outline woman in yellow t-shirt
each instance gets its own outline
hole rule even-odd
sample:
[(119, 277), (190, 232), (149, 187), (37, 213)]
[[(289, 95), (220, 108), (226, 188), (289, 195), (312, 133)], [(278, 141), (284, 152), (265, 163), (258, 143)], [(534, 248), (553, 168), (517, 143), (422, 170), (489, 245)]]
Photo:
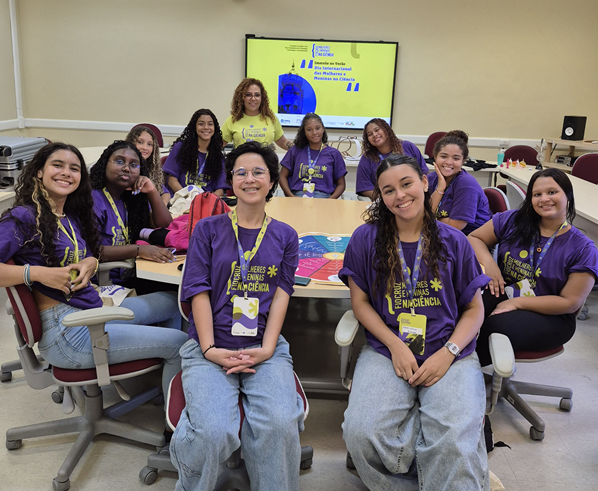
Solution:
[(231, 114), (224, 123), (221, 129), (224, 142), (226, 144), (232, 141), (236, 147), (248, 141), (256, 141), (270, 145), (274, 142), (284, 150), (288, 150), (294, 143), (285, 137), (279, 120), (269, 107), (269, 101), (267, 93), (261, 81), (253, 78), (246, 78), (236, 87), (231, 105)]

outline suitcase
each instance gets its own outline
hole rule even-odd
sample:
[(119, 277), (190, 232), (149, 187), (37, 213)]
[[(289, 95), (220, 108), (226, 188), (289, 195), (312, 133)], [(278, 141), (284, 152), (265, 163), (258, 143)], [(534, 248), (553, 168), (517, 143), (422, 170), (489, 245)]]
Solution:
[(0, 137), (0, 175), (1, 185), (6, 186), (12, 185), (21, 172), (22, 168), (30, 161), (38, 150), (47, 144), (47, 140), (40, 137), (31, 138), (23, 137)]

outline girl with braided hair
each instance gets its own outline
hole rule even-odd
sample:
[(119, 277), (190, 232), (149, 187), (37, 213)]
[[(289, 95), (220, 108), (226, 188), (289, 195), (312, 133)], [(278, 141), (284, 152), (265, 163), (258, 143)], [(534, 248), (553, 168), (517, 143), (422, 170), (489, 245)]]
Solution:
[(380, 118), (374, 118), (367, 123), (364, 128), (362, 144), (363, 148), (363, 153), (358, 165), (356, 180), (356, 193), (371, 199), (376, 183), (376, 173), (380, 162), (391, 154), (403, 154), (413, 157), (417, 162), (423, 174), (428, 174), (428, 168), (418, 148), (411, 142), (399, 139), (386, 121)]
[[(30, 287), (40, 313), (43, 333), (38, 345), (40, 352), (46, 361), (58, 367), (70, 369), (93, 368), (94, 364), (89, 332), (85, 326), (69, 328), (62, 324), (64, 317), (73, 312), (102, 306), (102, 300), (90, 282), (96, 271), (100, 254), (100, 239), (93, 211), (90, 181), (82, 155), (74, 146), (56, 142), (44, 146), (24, 168), (15, 187), (15, 205), (0, 217), (0, 288), (24, 283)], [(169, 382), (180, 369), (179, 349), (188, 337), (178, 330), (132, 324), (143, 324), (148, 305), (142, 297), (125, 298), (121, 306), (132, 310), (136, 314), (133, 321), (116, 321), (105, 324), (110, 338), (110, 347), (107, 352), (109, 364), (156, 357), (164, 359), (163, 388), (166, 392)], [(17, 265), (5, 264), (11, 257)]]
[(429, 202), (428, 182), (416, 160), (404, 155), (392, 155), (382, 160), (378, 168), (372, 206), (366, 211), (366, 223), (354, 232), (349, 242), (339, 276), (350, 288), (353, 313), (365, 328), (367, 341), (358, 359), (343, 428), (346, 444), (358, 472), (368, 489), (411, 489), (415, 483), (412, 472), (417, 467), (420, 490), (459, 489), (475, 490), (488, 489), (488, 466), (482, 427), (485, 408), (485, 391), (483, 377), (475, 350), (475, 338), (483, 320), (483, 307), (480, 290), (491, 280), (483, 274), (465, 235), (450, 226), (437, 222)]
[(149, 177), (160, 194), (165, 204), (168, 205), (170, 199), (170, 195), (164, 184), (164, 178), (162, 170), (162, 165), (160, 159), (160, 152), (157, 138), (154, 133), (150, 128), (143, 126), (137, 126), (131, 130), (125, 139), (128, 142), (133, 143), (140, 152), (145, 161), (148, 168)]
[(288, 150), (293, 146), (293, 142), (285, 137), (280, 122), (270, 107), (268, 95), (264, 86), (260, 80), (253, 78), (244, 78), (235, 90), (231, 104), (231, 114), (224, 123), (222, 129), (224, 143), (233, 142), (236, 147), (248, 141), (256, 141), (262, 144), (271, 145), (275, 142), (282, 150)]
[(175, 142), (162, 170), (168, 176), (167, 183), (172, 195), (179, 190), (189, 185), (195, 185), (215, 194), (220, 197), (224, 195), (225, 190), (229, 188), (224, 171), (224, 160), (222, 135), (218, 121), (213, 112), (208, 109), (199, 109), (192, 116), (188, 124)]

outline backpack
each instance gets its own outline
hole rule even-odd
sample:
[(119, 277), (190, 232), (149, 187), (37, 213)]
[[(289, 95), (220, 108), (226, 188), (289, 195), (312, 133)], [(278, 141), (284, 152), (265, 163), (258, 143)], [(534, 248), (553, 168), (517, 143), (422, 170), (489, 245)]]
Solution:
[(188, 237), (190, 238), (198, 221), (206, 217), (227, 213), (231, 210), (221, 198), (210, 192), (205, 192), (196, 196), (192, 201), (189, 212)]

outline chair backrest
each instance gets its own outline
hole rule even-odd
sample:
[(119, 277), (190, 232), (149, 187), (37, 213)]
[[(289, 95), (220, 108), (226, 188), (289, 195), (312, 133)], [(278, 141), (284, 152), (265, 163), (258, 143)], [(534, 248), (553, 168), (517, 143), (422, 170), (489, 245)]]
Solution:
[(182, 262), (181, 277), (181, 281), (179, 282), (178, 295), (178, 299), (179, 311), (184, 320), (187, 322), (189, 321), (189, 315), (192, 310), (192, 306), (190, 302), (186, 302), (181, 301), (182, 283), (182, 278), (184, 273), (186, 261)]
[[(31, 291), (23, 284), (5, 288), (20, 330), (25, 341), (30, 348), (41, 339), (42, 333), (42, 326), (38, 308)], [(16, 264), (11, 259), (6, 264)]]
[(141, 124), (136, 124), (131, 130), (136, 128), (140, 126), (143, 126), (149, 128), (153, 132), (157, 139), (159, 147), (163, 147), (164, 145), (163, 137), (160, 129), (156, 126), (150, 123), (139, 123)]
[(524, 190), (519, 186), (511, 181), (506, 181), (506, 194), (510, 205), (510, 209), (518, 209), (522, 205), (525, 200), (526, 194)]
[(163, 167), (168, 157), (169, 156), (162, 156), (160, 159), (161, 166)]
[(503, 191), (497, 188), (493, 187), (487, 187), (489, 188), (484, 188), (484, 192), (488, 200), (490, 210), (493, 214), (506, 211), (510, 209), (509, 201), (507, 197)]
[(513, 161), (520, 160), (518, 161), (525, 160), (525, 164), (536, 166), (538, 162), (537, 158), (538, 152), (532, 147), (525, 145), (516, 145), (508, 148), (505, 153), (504, 161), (508, 161), (509, 157)]
[(585, 180), (594, 184), (598, 184), (598, 153), (588, 153), (577, 158), (571, 172), (573, 176)]
[(436, 132), (431, 134), (426, 141), (424, 153), (429, 157), (427, 158), (433, 158), (433, 153), (434, 147), (439, 140), (445, 136), (448, 133), (440, 131), (441, 132)]

